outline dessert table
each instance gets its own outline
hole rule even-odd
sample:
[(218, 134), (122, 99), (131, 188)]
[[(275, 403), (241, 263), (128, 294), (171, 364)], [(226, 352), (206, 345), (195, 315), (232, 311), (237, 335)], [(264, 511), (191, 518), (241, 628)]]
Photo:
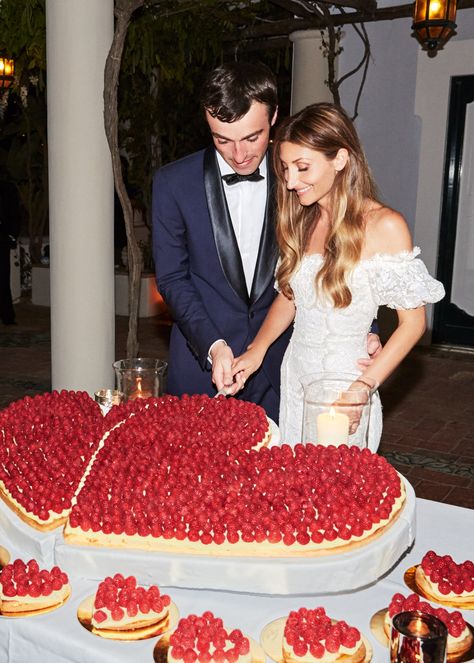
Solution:
[[(404, 572), (419, 561), (430, 548), (441, 554), (451, 554), (458, 563), (472, 557), (474, 546), (474, 511), (421, 499), (416, 499), (416, 538), (413, 547), (384, 577), (364, 588), (355, 591), (314, 596), (310, 591), (296, 595), (273, 595), (172, 587), (166, 589), (182, 615), (212, 610), (216, 616), (222, 617), (226, 625), (239, 628), (258, 642), (261, 629), (271, 621), (303, 606), (308, 607), (324, 606), (328, 614), (358, 627), (371, 643), (374, 652), (373, 663), (382, 663), (388, 659), (388, 652), (375, 638), (369, 627), (371, 616), (386, 606), (395, 592), (410, 593), (403, 580)], [(51, 663), (67, 661), (81, 663), (110, 663), (144, 661), (153, 661), (153, 650), (158, 638), (135, 642), (119, 642), (102, 639), (86, 631), (77, 620), (76, 611), (82, 600), (95, 592), (98, 583), (75, 574), (73, 568), (64, 568), (71, 575), (72, 595), (65, 605), (50, 613), (33, 617), (12, 619), (0, 617), (0, 661), (23, 663), (27, 660), (47, 661)], [(12, 556), (26, 558), (24, 549), (12, 545), (9, 540), (12, 526), (3, 508), (0, 513), (0, 544), (9, 549)], [(55, 545), (60, 534), (47, 538), (48, 543), (38, 549), (51, 564), (55, 562)], [(474, 622), (474, 611), (462, 612), (467, 622)], [(311, 587), (311, 572), (308, 568), (307, 587)], [(108, 573), (113, 575), (117, 570), (111, 564)], [(165, 588), (157, 576), (153, 581)]]

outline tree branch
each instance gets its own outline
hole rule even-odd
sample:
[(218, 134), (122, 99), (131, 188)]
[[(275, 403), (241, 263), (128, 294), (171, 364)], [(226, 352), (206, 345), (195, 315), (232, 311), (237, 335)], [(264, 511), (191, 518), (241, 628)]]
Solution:
[(142, 268), (142, 256), (134, 233), (132, 205), (124, 182), (120, 157), (118, 139), (118, 84), (124, 45), (128, 28), (133, 12), (144, 4), (144, 0), (116, 0), (115, 9), (115, 29), (112, 43), (106, 61), (104, 75), (104, 117), (105, 131), (111, 154), (115, 187), (123, 210), (128, 247), (129, 285), (129, 325), (127, 341), (127, 358), (135, 357), (138, 353), (138, 337), (137, 332), (138, 324), (139, 292)]

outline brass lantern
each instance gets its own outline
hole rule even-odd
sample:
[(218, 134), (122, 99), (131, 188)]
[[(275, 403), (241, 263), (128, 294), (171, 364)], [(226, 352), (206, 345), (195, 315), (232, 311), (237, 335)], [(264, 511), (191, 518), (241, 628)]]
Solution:
[(8, 89), (13, 81), (14, 75), (14, 60), (5, 56), (0, 54), (0, 89)]
[(455, 21), (456, 13), (456, 0), (416, 0), (414, 10), (414, 19), (412, 27), (416, 37), (422, 46), (424, 50), (427, 50), (429, 56), (433, 57), (455, 33), (456, 25)]

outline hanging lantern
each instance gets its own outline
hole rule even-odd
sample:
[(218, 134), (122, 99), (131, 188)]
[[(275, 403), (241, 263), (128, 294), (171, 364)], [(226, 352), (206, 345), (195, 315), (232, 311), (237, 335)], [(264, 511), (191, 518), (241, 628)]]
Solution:
[(13, 81), (14, 75), (14, 60), (3, 55), (0, 55), (0, 89), (8, 89)]
[(455, 33), (456, 25), (455, 21), (456, 13), (456, 0), (416, 0), (414, 10), (414, 19), (412, 27), (416, 37), (422, 46), (424, 50), (427, 50), (429, 56), (433, 57)]

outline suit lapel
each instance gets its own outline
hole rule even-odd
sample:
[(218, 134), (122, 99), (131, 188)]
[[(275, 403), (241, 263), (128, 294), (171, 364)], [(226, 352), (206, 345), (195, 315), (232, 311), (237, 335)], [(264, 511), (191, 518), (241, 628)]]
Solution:
[(271, 281), (274, 277), (274, 271), (278, 254), (278, 249), (275, 236), (275, 189), (276, 183), (274, 174), (270, 164), (271, 160), (267, 154), (267, 202), (265, 210), (265, 214), (256, 266), (252, 286), (250, 300), (250, 304), (255, 303), (263, 293)]
[(204, 183), (209, 213), (217, 250), (222, 269), (229, 284), (239, 297), (248, 304), (249, 301), (242, 262), (226, 201), (219, 169), (213, 146), (205, 149), (204, 158)]

